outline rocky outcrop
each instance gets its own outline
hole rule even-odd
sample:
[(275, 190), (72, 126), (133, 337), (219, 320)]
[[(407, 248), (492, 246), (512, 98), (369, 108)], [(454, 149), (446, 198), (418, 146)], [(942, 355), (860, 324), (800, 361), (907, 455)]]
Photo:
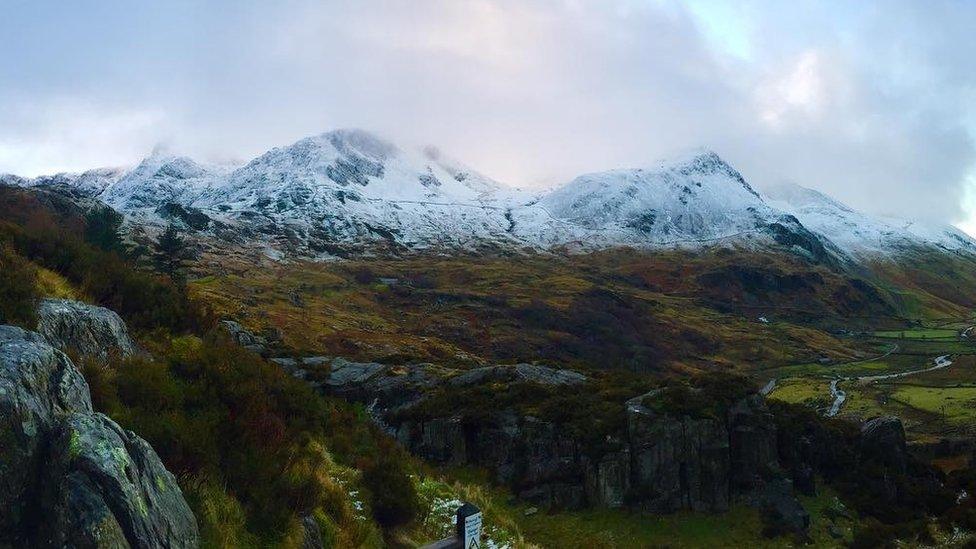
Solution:
[(123, 430), (107, 416), (93, 412), (86, 382), (65, 354), (53, 348), (38, 334), (7, 326), (0, 326), (0, 510), (0, 545), (52, 547), (197, 547), (199, 538), (196, 522), (177, 484), (149, 445), (132, 432)]
[(231, 320), (222, 320), (219, 324), (222, 329), (239, 345), (251, 351), (264, 356), (268, 356), (270, 349), (280, 344), (282, 336), (280, 330), (273, 328), (268, 328), (264, 330), (258, 335), (245, 328), (238, 322)]
[(899, 418), (891, 416), (885, 416), (869, 420), (861, 427), (860, 448), (863, 456), (867, 459), (883, 466), (894, 475), (903, 474), (907, 471), (909, 459), (906, 437), (903, 425)]
[(522, 384), (544, 385), (556, 393), (587, 383), (587, 378), (576, 372), (536, 365), (490, 366), (455, 373), (429, 364), (393, 367), (372, 363), (353, 363), (336, 358), (322, 390), (367, 403), (378, 422), (415, 454), (434, 463), (480, 466), (492, 472), (498, 482), (512, 487), (521, 499), (543, 507), (579, 508), (584, 506), (635, 507), (654, 512), (671, 512), (679, 510), (722, 512), (736, 502), (758, 506), (787, 529), (804, 530), (809, 519), (792, 494), (790, 483), (778, 467), (776, 429), (761, 395), (745, 397), (718, 412), (702, 415), (671, 415), (650, 404), (663, 390), (656, 391), (620, 404), (626, 427), (621, 437), (605, 440), (595, 450), (579, 431), (506, 408), (484, 410), (475, 418), (453, 411), (413, 413), (435, 391), (450, 395), (479, 386), (492, 387)]
[(761, 397), (757, 395), (739, 401), (724, 414), (701, 417), (685, 415), (678, 417), (656, 411), (644, 403), (655, 398), (664, 390), (659, 390), (627, 402), (628, 433), (632, 457), (633, 488), (640, 496), (642, 507), (652, 511), (674, 511), (680, 509), (711, 511), (726, 511), (737, 496), (751, 493), (763, 485), (777, 468), (775, 429)]
[(500, 365), (475, 368), (451, 378), (450, 383), (455, 386), (461, 386), (481, 384), (489, 382), (522, 382), (537, 383), (543, 385), (575, 385), (583, 383), (587, 380), (586, 376), (571, 370), (557, 369), (539, 365), (522, 363), (511, 366)]
[(108, 309), (70, 300), (56, 299), (43, 299), (37, 310), (38, 322), (37, 330), (49, 344), (63, 351), (73, 351), (82, 356), (105, 360), (112, 353), (125, 357), (138, 353), (138, 347), (129, 335), (126, 324), (116, 313)]

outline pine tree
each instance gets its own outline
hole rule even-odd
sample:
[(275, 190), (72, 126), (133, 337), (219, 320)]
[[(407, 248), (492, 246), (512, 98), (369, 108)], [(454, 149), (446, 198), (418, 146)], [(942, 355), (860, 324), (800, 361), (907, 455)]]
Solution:
[(156, 266), (159, 271), (170, 276), (173, 280), (178, 281), (182, 280), (182, 262), (187, 256), (188, 248), (185, 239), (174, 225), (169, 225), (165, 231), (159, 236), (154, 246), (153, 257)]
[(85, 240), (105, 250), (118, 252), (124, 255), (125, 249), (122, 239), (121, 227), (123, 219), (121, 215), (109, 208), (104, 208), (93, 211), (86, 215)]

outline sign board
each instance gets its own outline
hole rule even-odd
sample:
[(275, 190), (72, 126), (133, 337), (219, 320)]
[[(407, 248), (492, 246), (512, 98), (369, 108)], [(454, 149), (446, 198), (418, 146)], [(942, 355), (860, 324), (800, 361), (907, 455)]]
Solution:
[(463, 549), (481, 549), (482, 517), (482, 512), (477, 512), (464, 518), (462, 545)]

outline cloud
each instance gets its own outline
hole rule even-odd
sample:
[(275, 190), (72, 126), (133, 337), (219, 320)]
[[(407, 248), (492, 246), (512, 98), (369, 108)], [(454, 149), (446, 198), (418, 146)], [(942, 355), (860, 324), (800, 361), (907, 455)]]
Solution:
[(6, 131), (0, 131), (0, 172), (5, 165), (15, 166), (18, 174), (30, 176), (63, 172), (76, 172), (100, 166), (124, 166), (143, 155), (166, 135), (164, 113), (151, 110), (142, 110), (100, 106), (67, 98), (52, 98), (42, 103), (22, 102), (0, 109), (0, 124)]
[(406, 142), (431, 143), (496, 178), (519, 185), (552, 185), (586, 171), (647, 164), (682, 149), (703, 145), (717, 150), (760, 186), (788, 180), (823, 190), (867, 211), (960, 221), (975, 212), (965, 199), (976, 154), (972, 140), (975, 73), (971, 28), (976, 8), (953, 2), (886, 2), (883, 9), (863, 3), (778, 2), (750, 1), (730, 5), (710, 0), (416, 0), (230, 2), (178, 2), (138, 8), (109, 2), (52, 16), (42, 3), (19, 4), (0, 27), (27, 54), (18, 60), (0, 59), (0, 149), (0, 171), (27, 171), (44, 167), (136, 161), (152, 140), (169, 140), (200, 156), (247, 158), (274, 146), (336, 127), (361, 126)]

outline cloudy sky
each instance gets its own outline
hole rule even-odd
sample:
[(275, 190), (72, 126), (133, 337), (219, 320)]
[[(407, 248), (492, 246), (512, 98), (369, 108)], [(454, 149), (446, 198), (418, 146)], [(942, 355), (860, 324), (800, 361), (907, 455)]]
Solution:
[(642, 166), (694, 146), (714, 148), (759, 186), (793, 182), (826, 191), (856, 207), (877, 213), (944, 219), (976, 233), (976, 3), (938, 0), (859, 2), (644, 0), (171, 1), (167, 2), (0, 0), (0, 171), (28, 175), (136, 162), (158, 144), (211, 161), (246, 159), (275, 146), (338, 127), (363, 127), (403, 143), (432, 144), (498, 180), (525, 187), (555, 185), (585, 171)]

